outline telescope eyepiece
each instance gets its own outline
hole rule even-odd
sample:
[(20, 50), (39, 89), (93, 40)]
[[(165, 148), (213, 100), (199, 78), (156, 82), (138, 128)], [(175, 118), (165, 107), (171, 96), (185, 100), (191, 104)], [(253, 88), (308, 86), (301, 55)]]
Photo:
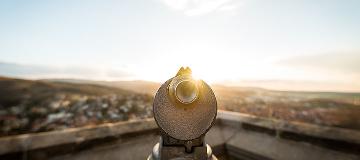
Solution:
[(175, 93), (176, 99), (180, 102), (184, 104), (189, 104), (193, 102), (197, 99), (198, 95), (198, 88), (196, 82), (197, 81), (191, 80), (182, 80), (184, 81), (180, 81), (175, 87)]
[(203, 81), (194, 79), (191, 74), (191, 69), (188, 67), (181, 67), (176, 76), (171, 78), (161, 85), (154, 98), (153, 109), (154, 118), (160, 130), (161, 135), (160, 142), (154, 146), (153, 153), (147, 160), (187, 159), (208, 160), (214, 159), (211, 149), (208, 144), (205, 143), (204, 137), (216, 120), (217, 108), (217, 103), (215, 95), (209, 85)]
[(197, 81), (191, 78), (193, 77), (189, 76), (178, 76), (173, 78), (168, 87), (169, 93), (173, 100), (179, 102), (180, 104), (187, 105), (192, 103), (198, 99), (199, 95), (199, 87)]
[(192, 77), (190, 68), (181, 68), (174, 78), (172, 78), (165, 82), (159, 89), (155, 96), (153, 107), (154, 118), (161, 130), (169, 136), (178, 140), (184, 140), (186, 141), (195, 139), (205, 135), (215, 121), (217, 109), (216, 97), (208, 84), (201, 80), (196, 80)]

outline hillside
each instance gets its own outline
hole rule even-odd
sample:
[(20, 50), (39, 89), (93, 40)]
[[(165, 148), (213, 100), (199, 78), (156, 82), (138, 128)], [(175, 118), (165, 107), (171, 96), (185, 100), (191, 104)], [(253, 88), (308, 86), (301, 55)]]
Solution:
[(151, 116), (151, 108), (152, 98), (150, 95), (137, 93), (130, 91), (117, 88), (90, 84), (78, 84), (59, 82), (55, 82), (33, 81), (0, 77), (0, 86), (1, 90), (0, 95), (0, 135), (7, 135), (32, 132), (37, 132), (74, 127), (133, 119), (142, 118), (146, 118)]
[[(70, 80), (58, 80), (54, 79), (50, 80), (39, 80), (35, 81), (0, 77), (0, 136), (33, 132), (41, 132), (88, 125), (95, 125), (103, 123), (122, 121), (152, 117), (152, 103), (153, 97), (160, 84), (151, 82), (141, 81), (116, 81), (112, 82), (102, 81)], [(217, 97), (219, 109), (244, 113), (272, 119), (278, 119), (316, 124), (320, 125), (331, 126), (354, 129), (360, 129), (360, 93), (312, 92), (275, 91), (260, 88), (240, 87), (233, 87), (218, 85), (213, 85), (212, 87)]]
[(277, 91), (255, 88), (232, 88), (219, 86), (215, 86), (214, 91), (217, 96), (219, 108), (230, 111), (245, 113), (262, 117), (286, 120), (287, 121), (295, 121), (330, 126), (354, 129), (360, 129), (360, 119), (358, 118), (360, 115), (360, 93), (346, 93), (324, 92), (309, 92)]
[(113, 88), (115, 87), (117, 88), (124, 89), (138, 93), (142, 93), (154, 95), (160, 86), (161, 84), (159, 83), (147, 81), (142, 81), (138, 80), (134, 81), (91, 81), (87, 80), (69, 79), (44, 79), (40, 81), (49, 82), (61, 82), (77, 84), (92, 84), (106, 86)]
[[(286, 91), (280, 91), (249, 87), (233, 87), (215, 84), (211, 86), (217, 97), (219, 109), (245, 113), (262, 117), (280, 119), (291, 121), (297, 121), (322, 125), (356, 129), (360, 129), (360, 119), (358, 118), (360, 115), (360, 93), (332, 92)], [(81, 83), (96, 84), (120, 88), (125, 88), (135, 92), (146, 93), (154, 95), (160, 84), (152, 82), (142, 81), (117, 81), (111, 82), (101, 81), (61, 80), (63, 81)], [(55, 82), (59, 80), (51, 80)]]
[(5, 106), (18, 105), (17, 103), (23, 101), (27, 99), (31, 99), (35, 104), (39, 101), (53, 96), (57, 94), (80, 94), (97, 96), (101, 95), (112, 94), (119, 94), (121, 95), (134, 93), (130, 91), (118, 88), (102, 86), (93, 84), (79, 84), (56, 82), (32, 81), (19, 79), (15, 79), (0, 77), (0, 87), (2, 91), (0, 94), (0, 105)]

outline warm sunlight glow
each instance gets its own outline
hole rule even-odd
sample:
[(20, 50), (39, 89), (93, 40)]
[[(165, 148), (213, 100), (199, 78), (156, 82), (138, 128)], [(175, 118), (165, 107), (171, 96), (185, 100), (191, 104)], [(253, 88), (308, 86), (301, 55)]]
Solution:
[[(23, 5), (24, 9), (18, 10), (16, 2), (4, 2), (0, 7), (0, 21), (5, 25), (0, 25), (0, 76), (39, 79), (47, 78), (101, 80), (114, 81), (141, 80), (163, 82), (175, 75), (181, 66), (189, 66), (193, 71), (194, 76), (209, 83), (220, 83), (225, 85), (256, 86), (278, 89), (293, 89), (295, 82), (300, 90), (360, 91), (359, 35), (358, 10), (355, 6), (359, 6), (357, 1), (345, 3), (338, 1), (333, 3), (300, 1), (279, 1), (273, 2), (251, 1), (221, 0), (158, 0), (156, 1), (109, 1), (102, 8), (96, 3), (87, 4), (75, 2), (68, 3), (75, 12), (70, 13), (67, 6), (56, 2), (37, 2), (45, 5)], [(315, 13), (309, 12), (309, 8), (319, 10)], [(18, 11), (26, 12), (28, 16), (22, 16)], [(139, 6), (146, 8), (139, 10)], [(87, 9), (92, 10), (91, 15)]]
[[(285, 69), (274, 64), (271, 60), (263, 59), (259, 59), (249, 54), (233, 54), (226, 57), (222, 57), (223, 55), (211, 50), (204, 50), (206, 49), (188, 45), (182, 52), (174, 53), (180, 56), (176, 57), (155, 57), (157, 63), (153, 63), (145, 69), (143, 68), (133, 71), (135, 73), (141, 73), (138, 78), (148, 80), (162, 82), (170, 77), (175, 75), (178, 70), (181, 66), (187, 66), (191, 68), (193, 72), (193, 76), (210, 83), (216, 83), (226, 81), (246, 80), (251, 79), (251, 80), (264, 79), (288, 79), (296, 77), (301, 79), (304, 78), (304, 74), (297, 72)], [(202, 53), (209, 53), (207, 54), (197, 54), (193, 51), (198, 51)], [(152, 73), (147, 71), (152, 70)]]

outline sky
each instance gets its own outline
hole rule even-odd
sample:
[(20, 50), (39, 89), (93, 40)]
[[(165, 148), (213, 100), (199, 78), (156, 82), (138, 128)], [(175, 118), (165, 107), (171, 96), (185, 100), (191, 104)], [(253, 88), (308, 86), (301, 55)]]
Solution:
[(360, 91), (360, 0), (319, 0), (315, 1), (309, 0), (146, 0), (101, 0), (25, 1), (14, 0), (10, 1), (0, 1), (0, 75), (28, 78), (72, 78), (102, 80), (126, 80), (137, 79), (162, 82), (175, 75), (180, 66), (188, 66), (192, 68), (195, 76), (212, 83), (221, 83), (227, 85), (244, 85), (257, 86), (274, 89), (297, 90)]

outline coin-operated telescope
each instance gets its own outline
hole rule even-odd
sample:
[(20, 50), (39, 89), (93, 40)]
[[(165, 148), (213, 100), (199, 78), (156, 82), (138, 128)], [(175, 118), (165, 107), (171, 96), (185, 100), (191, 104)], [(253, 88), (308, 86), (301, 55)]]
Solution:
[(155, 145), (151, 154), (148, 158), (148, 160), (164, 160), (175, 159), (198, 160), (216, 160), (209, 145), (204, 142), (205, 135), (214, 123), (216, 118), (217, 110), (217, 102), (214, 94), (209, 85), (203, 81), (194, 79), (191, 74), (191, 69), (187, 67), (185, 68), (182, 67), (178, 72), (176, 76), (165, 82), (159, 89), (156, 94), (153, 105), (153, 112), (155, 120), (160, 129), (160, 142)]

